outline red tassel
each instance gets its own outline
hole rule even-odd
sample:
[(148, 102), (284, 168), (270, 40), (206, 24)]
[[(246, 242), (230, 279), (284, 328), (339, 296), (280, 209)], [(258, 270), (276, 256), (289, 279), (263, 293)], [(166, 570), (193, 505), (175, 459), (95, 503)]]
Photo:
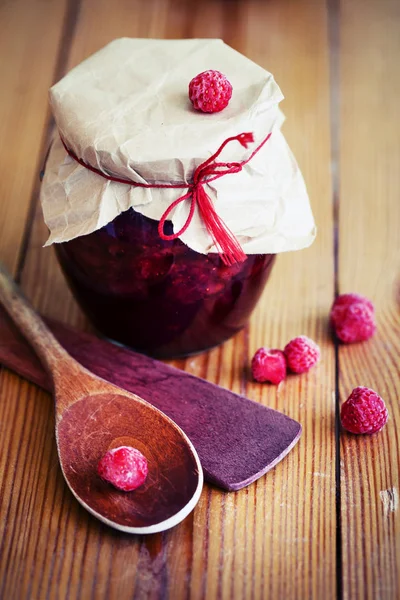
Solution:
[(247, 257), (236, 238), (216, 212), (214, 205), (207, 193), (206, 193), (202, 184), (199, 184), (196, 189), (197, 203), (202, 220), (216, 247), (224, 264), (230, 266), (238, 262), (243, 262)]

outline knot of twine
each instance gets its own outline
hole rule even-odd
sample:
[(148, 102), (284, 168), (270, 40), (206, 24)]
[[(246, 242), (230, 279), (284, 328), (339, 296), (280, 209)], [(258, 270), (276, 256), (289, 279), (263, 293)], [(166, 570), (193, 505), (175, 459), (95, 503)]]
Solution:
[[(90, 165), (78, 157), (61, 138), (66, 151), (76, 162), (93, 172), (108, 180), (143, 188), (174, 189), (187, 188), (187, 192), (171, 203), (162, 216), (158, 225), (158, 232), (161, 239), (169, 241), (180, 237), (188, 228), (193, 218), (197, 206), (201, 217), (206, 229), (213, 241), (224, 264), (229, 266), (246, 259), (246, 255), (237, 239), (217, 213), (212, 201), (204, 189), (204, 185), (228, 174), (238, 173), (254, 156), (271, 137), (270, 132), (246, 160), (238, 162), (220, 162), (216, 160), (227, 144), (237, 140), (244, 148), (255, 141), (252, 133), (242, 133), (225, 140), (214, 154), (198, 166), (194, 172), (192, 182), (188, 184), (184, 183), (158, 184), (142, 183), (109, 175)], [(164, 234), (165, 222), (173, 209), (179, 204), (190, 199), (189, 213), (185, 223), (180, 230), (169, 235)]]

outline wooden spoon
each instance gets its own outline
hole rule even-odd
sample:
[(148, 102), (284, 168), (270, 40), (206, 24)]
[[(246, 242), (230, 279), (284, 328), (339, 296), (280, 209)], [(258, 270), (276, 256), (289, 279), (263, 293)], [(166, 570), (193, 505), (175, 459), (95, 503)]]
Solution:
[[(0, 264), (0, 300), (18, 327), (33, 347), (52, 378), (56, 412), (56, 441), (61, 468), (66, 481), (75, 498), (92, 514), (106, 524), (129, 533), (149, 534), (169, 529), (181, 521), (193, 510), (199, 499), (203, 484), (203, 473), (198, 456), (191, 442), (179, 427), (163, 413), (138, 396), (117, 387), (92, 374), (72, 358), (59, 344), (21, 293), (4, 268)], [(121, 492), (100, 479), (96, 470), (98, 462), (107, 450), (123, 445), (134, 446), (147, 458), (149, 471), (145, 483), (133, 492)]]

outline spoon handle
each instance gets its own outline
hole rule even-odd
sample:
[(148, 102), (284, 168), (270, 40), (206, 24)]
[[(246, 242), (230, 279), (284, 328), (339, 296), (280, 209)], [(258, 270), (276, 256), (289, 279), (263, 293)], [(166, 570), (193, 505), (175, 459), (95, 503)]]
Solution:
[(0, 301), (20, 331), (33, 347), (41, 361), (53, 378), (58, 370), (58, 363), (62, 360), (65, 369), (65, 362), (75, 363), (74, 359), (70, 357), (57, 341), (20, 290), (2, 264), (0, 262)]

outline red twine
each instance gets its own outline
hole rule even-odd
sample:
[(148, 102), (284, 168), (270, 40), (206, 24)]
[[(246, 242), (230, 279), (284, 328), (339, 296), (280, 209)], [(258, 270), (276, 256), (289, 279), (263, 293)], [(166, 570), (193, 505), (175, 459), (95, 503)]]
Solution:
[[(265, 138), (245, 161), (227, 163), (215, 161), (227, 144), (233, 141), (237, 141), (245, 148), (254, 141), (253, 133), (243, 133), (226, 139), (215, 153), (196, 168), (192, 184), (154, 184), (142, 183), (109, 175), (88, 164), (76, 156), (74, 152), (68, 148), (63, 139), (62, 142), (68, 154), (82, 166), (108, 180), (144, 188), (173, 189), (188, 188), (187, 192), (174, 201), (166, 210), (159, 221), (158, 230), (161, 240), (173, 240), (181, 236), (188, 228), (191, 222), (197, 205), (199, 211), (204, 224), (218, 251), (224, 264), (232, 265), (238, 262), (242, 262), (246, 259), (246, 255), (235, 236), (218, 215), (212, 202), (204, 188), (204, 184), (215, 180), (227, 174), (238, 173), (254, 156), (270, 138), (271, 132)], [(180, 203), (191, 198), (190, 210), (186, 222), (180, 230), (170, 235), (164, 234), (164, 224), (172, 210)]]

